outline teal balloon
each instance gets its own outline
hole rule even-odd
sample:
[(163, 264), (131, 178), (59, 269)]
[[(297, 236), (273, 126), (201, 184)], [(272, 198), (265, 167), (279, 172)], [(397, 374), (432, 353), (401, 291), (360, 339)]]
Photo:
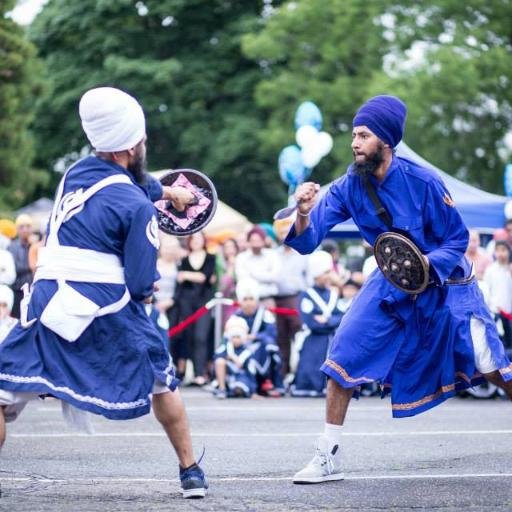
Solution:
[(279, 174), (283, 182), (291, 187), (293, 187), (302, 182), (306, 173), (306, 169), (303, 164), (301, 155), (301, 151), (299, 147), (294, 145), (291, 145), (284, 148), (280, 153), (278, 161)]
[(303, 126), (308, 125), (313, 126), (319, 131), (321, 130), (323, 121), (322, 113), (315, 103), (310, 101), (306, 101), (301, 104), (298, 108), (295, 115), (295, 128), (297, 129)]

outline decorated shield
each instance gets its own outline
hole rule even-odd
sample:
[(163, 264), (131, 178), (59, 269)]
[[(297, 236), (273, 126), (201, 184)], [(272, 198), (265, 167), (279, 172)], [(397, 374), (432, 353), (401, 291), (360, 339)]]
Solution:
[(374, 254), (378, 265), (383, 274), (394, 286), (403, 291), (410, 294), (418, 294), (425, 290), (429, 282), (429, 273), (428, 264), (423, 255), (416, 245), (406, 237), (398, 233), (390, 232), (384, 232), (376, 240), (374, 247)]
[(157, 219), (159, 228), (166, 233), (177, 236), (187, 236), (203, 229), (211, 220), (216, 210), (218, 199), (216, 190), (210, 179), (205, 175), (197, 170), (189, 169), (179, 169), (171, 171), (160, 178), (161, 185), (170, 186), (181, 186), (191, 191), (195, 198), (193, 202), (186, 207), (182, 212), (175, 209), (170, 201), (164, 200), (157, 201), (155, 205), (157, 209)]

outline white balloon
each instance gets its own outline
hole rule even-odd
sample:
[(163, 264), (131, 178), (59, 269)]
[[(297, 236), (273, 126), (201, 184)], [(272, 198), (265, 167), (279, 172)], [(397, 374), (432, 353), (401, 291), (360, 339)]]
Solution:
[(322, 157), (327, 155), (332, 149), (333, 145), (333, 138), (329, 133), (325, 132), (320, 132), (317, 136), (315, 143), (317, 147), (318, 151)]
[(504, 213), (507, 220), (510, 219), (512, 219), (512, 200), (508, 200), (504, 207)]
[(314, 144), (315, 141), (318, 135), (318, 131), (315, 127), (308, 125), (304, 125), (299, 128), (296, 132), (296, 141), (299, 147), (303, 148), (310, 145)]
[(315, 146), (307, 146), (301, 150), (302, 161), (305, 167), (309, 168), (313, 168), (318, 164), (322, 157)]

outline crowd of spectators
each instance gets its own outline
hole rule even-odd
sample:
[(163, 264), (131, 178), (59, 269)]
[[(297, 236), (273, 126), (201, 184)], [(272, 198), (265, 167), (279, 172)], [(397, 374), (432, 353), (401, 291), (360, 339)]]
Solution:
[[(208, 386), (218, 398), (237, 396), (255, 397), (264, 396), (279, 397), (293, 388), (302, 346), (307, 338), (308, 353), (315, 352), (317, 361), (325, 356), (330, 338), (337, 324), (364, 280), (362, 269), (366, 249), (354, 251), (362, 258), (352, 258), (348, 269), (336, 240), (325, 240), (321, 253), (329, 263), (322, 276), (317, 276), (310, 256), (302, 256), (283, 243), (292, 221), (286, 218), (270, 226), (255, 225), (243, 233), (226, 232), (209, 238), (200, 233), (180, 239), (162, 233), (158, 269), (162, 277), (155, 285), (154, 307), (166, 317), (168, 325), (179, 329), (167, 341), (179, 375), (185, 385)], [(191, 318), (213, 298), (216, 292), (232, 302), (223, 305), (222, 325), (223, 339), (215, 346), (212, 312), (200, 315), (189, 325), (186, 320)], [(312, 298), (308, 293), (317, 285), (331, 293), (325, 308), (320, 315), (311, 315), (307, 305), (319, 297)], [(314, 385), (299, 390), (294, 395), (323, 396), (326, 381), (315, 367)], [(327, 323), (322, 344), (315, 344), (308, 320), (314, 318), (317, 324)]]
[[(332, 335), (362, 285), (377, 266), (369, 245), (357, 240), (343, 241), (327, 239), (316, 252), (308, 256), (300, 255), (283, 243), (292, 220), (278, 220), (272, 225), (255, 225), (241, 233), (226, 231), (208, 238), (202, 231), (185, 238), (177, 238), (162, 233), (157, 268), (161, 278), (155, 285), (154, 300), (146, 305), (147, 314), (161, 333), (162, 341), (170, 351), (183, 385), (207, 386), (217, 398), (240, 397), (278, 397), (288, 393), (292, 396), (324, 396), (326, 381), (319, 368), (326, 355)], [(507, 350), (512, 351), (512, 220), (508, 220), (503, 228), (495, 230), (490, 241), (472, 229), (466, 255), (472, 261), (474, 272)], [(13, 221), (0, 218), (0, 343), (19, 318), (24, 286), (30, 285), (36, 267), (37, 253), (42, 241), (29, 216), (22, 213)], [(224, 299), (222, 321), (223, 339), (215, 343), (213, 310), (199, 315), (184, 328), (180, 328), (220, 292)], [(363, 388), (363, 394), (378, 393), (377, 386)], [(170, 337), (170, 327), (178, 327)]]
[(466, 254), (473, 263), (474, 272), (489, 308), (494, 316), (498, 330), (507, 351), (512, 352), (512, 330), (511, 326), (512, 314), (512, 219), (508, 219), (505, 224), (504, 228), (495, 231), (491, 240), (483, 247), (480, 243), (480, 234), (474, 230), (470, 230), (470, 240)]

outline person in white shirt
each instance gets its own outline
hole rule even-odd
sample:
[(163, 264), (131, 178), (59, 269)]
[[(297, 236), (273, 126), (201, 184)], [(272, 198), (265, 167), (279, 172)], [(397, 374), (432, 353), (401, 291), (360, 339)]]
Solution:
[(181, 248), (178, 238), (166, 234), (160, 234), (160, 243), (159, 256), (157, 260), (157, 269), (160, 275), (160, 279), (156, 283), (155, 298), (156, 300), (155, 305), (160, 312), (165, 314), (169, 320), (170, 310), (174, 304), (174, 295), (177, 282), (178, 264), (182, 256), (187, 252)]
[(512, 348), (512, 330), (508, 316), (512, 314), (512, 274), (509, 261), (511, 250), (507, 242), (503, 241), (496, 241), (495, 246), (495, 261), (489, 265), (485, 271), (483, 279), (489, 295), (489, 307), (496, 316), (497, 320), (500, 320), (503, 327), (503, 342), (506, 348)]
[(248, 249), (238, 254), (236, 258), (235, 267), (236, 279), (239, 281), (247, 278), (251, 278), (258, 282), (260, 299), (267, 307), (275, 305), (272, 297), (276, 295), (278, 290), (277, 285), (279, 270), (279, 262), (275, 250), (266, 248), (265, 247), (266, 234), (262, 228), (256, 226), (249, 231), (247, 235)]
[[(296, 220), (293, 216), (286, 219), (276, 220), (274, 224), (274, 229), (280, 245), (275, 250), (280, 267), (279, 276), (277, 282), (277, 293), (274, 298), (276, 307), (298, 310), (299, 300), (299, 294), (308, 288), (307, 278), (308, 274), (308, 257), (300, 254), (283, 243), (291, 225)], [(284, 314), (278, 314), (276, 318), (277, 336), (277, 343), (283, 358), (282, 372), (285, 377), (290, 371), (290, 358), (292, 341), (302, 326), (302, 321), (298, 315)]]
[(9, 285), (9, 286), (13, 284), (16, 278), (16, 271), (14, 259), (11, 253), (6, 249), (0, 249), (0, 284)]
[(469, 240), (467, 249), (465, 254), (472, 263), (477, 280), (482, 280), (486, 269), (492, 263), (492, 259), (480, 245), (480, 236), (478, 231), (474, 230), (469, 230)]

